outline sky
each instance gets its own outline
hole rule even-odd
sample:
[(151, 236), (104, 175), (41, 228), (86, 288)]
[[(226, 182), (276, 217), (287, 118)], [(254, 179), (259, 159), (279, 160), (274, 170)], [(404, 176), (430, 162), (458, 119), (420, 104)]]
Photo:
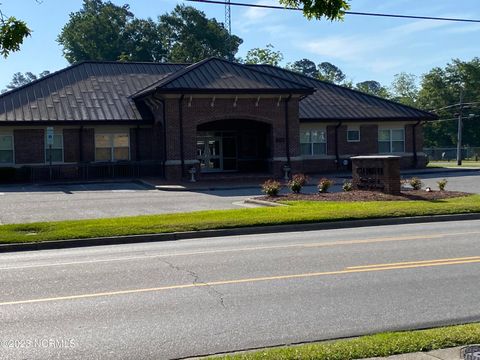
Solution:
[[(232, 7), (232, 32), (244, 40), (237, 56), (245, 56), (248, 50), (270, 44), (284, 55), (284, 64), (306, 58), (318, 63), (326, 61), (335, 64), (347, 75), (347, 79), (355, 83), (367, 80), (376, 80), (387, 86), (391, 84), (395, 74), (406, 72), (420, 76), (434, 67), (443, 67), (454, 58), (468, 60), (480, 55), (480, 23), (462, 23), (370, 17), (347, 15), (343, 22), (308, 20), (299, 11), (272, 10)], [(69, 65), (63, 57), (61, 47), (55, 40), (69, 19), (69, 14), (82, 8), (82, 0), (0, 0), (0, 8), (5, 15), (23, 19), (33, 31), (32, 36), (26, 39), (19, 52), (13, 53), (6, 59), (0, 57), (0, 90), (9, 83), (14, 73), (30, 71), (37, 74), (45, 70), (56, 71)], [(480, 0), (381, 0), (350, 0), (352, 11), (480, 19)], [(154, 18), (170, 11), (180, 2), (197, 8), (205, 13), (207, 17), (224, 22), (224, 7), (220, 5), (192, 3), (180, 0), (111, 0), (118, 5), (129, 4), (132, 11), (139, 18)], [(278, 0), (241, 0), (248, 3), (278, 5)]]

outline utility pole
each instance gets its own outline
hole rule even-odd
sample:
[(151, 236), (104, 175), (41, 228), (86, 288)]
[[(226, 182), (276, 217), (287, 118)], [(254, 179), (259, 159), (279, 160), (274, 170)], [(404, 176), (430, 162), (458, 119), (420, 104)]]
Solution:
[(228, 41), (229, 49), (229, 60), (233, 62), (234, 58), (232, 47), (232, 39), (231, 34), (232, 36), (231, 21), (231, 0), (225, 0), (225, 26), (228, 32), (229, 37)]
[(460, 166), (462, 165), (462, 148), (463, 118), (462, 120), (463, 112), (463, 106), (464, 90), (463, 86), (461, 86), (460, 93), (459, 112), (458, 119), (457, 140), (457, 165)]

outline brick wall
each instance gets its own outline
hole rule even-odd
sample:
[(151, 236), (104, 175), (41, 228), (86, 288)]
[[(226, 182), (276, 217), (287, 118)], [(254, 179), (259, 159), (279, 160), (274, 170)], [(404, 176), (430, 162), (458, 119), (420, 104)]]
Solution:
[(390, 194), (399, 194), (401, 189), (400, 178), (400, 157), (389, 157), (381, 156), (379, 157), (359, 157), (353, 159), (352, 170), (353, 177), (352, 181), (354, 189), (361, 190), (378, 190)]
[(69, 163), (82, 162), (90, 162), (95, 161), (95, 147), (94, 128), (67, 128), (63, 130), (64, 152), (64, 161)]
[(91, 162), (95, 161), (95, 132), (93, 128), (85, 128), (83, 129), (82, 140), (82, 146), (83, 152), (82, 157), (82, 161), (87, 162)]
[[(209, 122), (223, 120), (252, 120), (262, 122), (271, 125), (271, 150), (273, 158), (285, 163), (286, 154), (287, 136), (285, 132), (285, 98), (278, 102), (279, 98), (261, 98), (257, 105), (257, 97), (238, 99), (235, 105), (233, 98), (225, 99), (217, 99), (212, 103), (213, 98), (193, 98), (189, 105), (190, 99), (186, 97), (182, 100), (183, 124), (184, 159), (186, 163), (191, 163), (196, 160), (196, 142), (197, 126)], [(167, 145), (166, 143), (167, 166), (177, 166), (181, 158), (180, 133), (180, 116), (179, 99), (165, 99)], [(289, 119), (289, 131), (288, 136), (290, 157), (298, 157), (300, 153), (299, 139), (298, 99), (292, 98), (288, 103)], [(179, 174), (178, 170), (167, 170), (167, 174)], [(184, 171), (192, 166), (188, 165)]]
[(14, 132), (14, 142), (15, 160), (16, 164), (30, 164), (45, 163), (45, 138), (43, 129), (16, 129)]
[[(157, 132), (150, 128), (130, 128), (130, 155), (132, 161), (136, 161), (153, 160), (153, 147), (152, 140)], [(163, 143), (163, 139), (161, 142)]]

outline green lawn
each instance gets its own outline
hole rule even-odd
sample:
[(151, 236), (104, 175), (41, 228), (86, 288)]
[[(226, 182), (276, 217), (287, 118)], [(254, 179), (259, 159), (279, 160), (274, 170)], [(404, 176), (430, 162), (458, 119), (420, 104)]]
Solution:
[(303, 345), (272, 349), (266, 349), (258, 351), (212, 358), (210, 359), (253, 360), (295, 360), (299, 359), (320, 360), (347, 360), (371, 357), (380, 357), (413, 352), (436, 350), (437, 349), (480, 343), (480, 324), (474, 324), (462, 325), (415, 331), (384, 333), (352, 339)]
[(205, 211), (186, 213), (130, 217), (118, 218), (37, 223), (5, 225), (0, 226), (0, 243), (24, 242), (99, 237), (122, 235), (165, 233), (180, 231), (189, 231), (267, 225), (294, 224), (357, 219), (463, 213), (480, 213), (480, 195), (469, 196), (437, 201), (330, 202), (309, 202), (303, 201), (287, 203), (291, 206), (279, 207), (245, 208), (246, 209)]
[(467, 161), (463, 160), (461, 166), (458, 166), (456, 161), (449, 161), (451, 162), (445, 161), (430, 161), (427, 166), (429, 168), (433, 168), (452, 167), (456, 168), (469, 167), (476, 167), (480, 168), (480, 161)]

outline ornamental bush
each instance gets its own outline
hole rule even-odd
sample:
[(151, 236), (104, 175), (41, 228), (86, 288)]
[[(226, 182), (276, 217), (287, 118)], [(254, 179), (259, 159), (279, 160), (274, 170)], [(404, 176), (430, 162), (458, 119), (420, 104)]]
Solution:
[(328, 189), (334, 184), (333, 180), (326, 178), (321, 178), (317, 186), (318, 190), (320, 193), (324, 193), (328, 192)]
[(306, 184), (307, 180), (307, 176), (303, 174), (299, 173), (301, 174), (294, 174), (288, 184), (290, 189), (294, 193), (300, 193), (302, 187)]
[(262, 184), (262, 192), (269, 196), (277, 196), (281, 188), (281, 186), (280, 182), (271, 179), (266, 181)]
[(343, 185), (342, 187), (343, 191), (348, 192), (353, 190), (353, 184), (352, 182), (348, 180), (344, 180)]
[(445, 178), (444, 179), (437, 181), (437, 184), (440, 191), (444, 191), (448, 182)]
[(422, 188), (423, 184), (423, 183), (419, 178), (415, 177), (414, 177), (409, 180), (409, 182), (410, 186), (415, 190), (420, 190)]

